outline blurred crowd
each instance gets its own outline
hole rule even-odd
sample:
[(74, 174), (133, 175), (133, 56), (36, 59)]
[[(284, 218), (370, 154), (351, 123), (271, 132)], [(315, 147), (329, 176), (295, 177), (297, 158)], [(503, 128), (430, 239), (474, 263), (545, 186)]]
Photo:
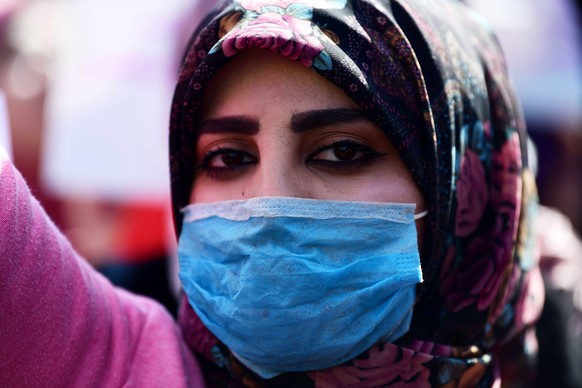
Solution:
[[(160, 300), (173, 314), (178, 286), (173, 255), (174, 240), (170, 215), (166, 133), (174, 80), (185, 40), (214, 1), (204, 0), (102, 0), (95, 2), (76, 0), (0, 0), (0, 92), (0, 122), (7, 111), (14, 162), (27, 180), (34, 194), (81, 254), (116, 284)], [(564, 314), (569, 323), (561, 338), (540, 336), (540, 347), (547, 343), (565, 347), (582, 357), (582, 288), (579, 281), (582, 275), (582, 245), (579, 237), (582, 230), (582, 59), (582, 1), (562, 0), (465, 0), (468, 5), (490, 22), (504, 48), (537, 155), (537, 177), (540, 200), (540, 238), (548, 301), (540, 326), (551, 326), (556, 316)], [(563, 378), (582, 382), (582, 365), (573, 364)], [(562, 361), (542, 353), (540, 362), (548, 368)]]

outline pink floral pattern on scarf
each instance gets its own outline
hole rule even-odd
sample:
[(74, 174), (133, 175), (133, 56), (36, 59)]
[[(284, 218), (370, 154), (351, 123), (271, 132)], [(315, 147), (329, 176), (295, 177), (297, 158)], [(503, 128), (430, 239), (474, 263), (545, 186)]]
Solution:
[[(441, 285), (441, 291), (445, 296), (447, 306), (455, 313), (471, 305), (476, 304), (477, 309), (481, 311), (489, 306), (496, 295), (503, 276), (506, 262), (509, 256), (506, 250), (487, 237), (477, 236), (469, 243), (465, 256), (472, 260), (462, 260), (458, 268), (445, 277)], [(451, 255), (454, 255), (454, 251), (451, 247)]]
[(276, 1), (268, 0), (239, 0), (239, 2), (245, 9), (249, 10), (260, 11), (262, 7), (266, 6), (277, 5), (281, 7), (286, 7), (292, 4), (297, 3), (308, 5), (322, 9), (340, 9), (344, 7), (347, 0), (280, 0)]
[(460, 176), (457, 183), (457, 191), (458, 205), (457, 209), (455, 233), (458, 236), (464, 237), (474, 232), (482, 219), (487, 203), (489, 197), (488, 193), (484, 167), (478, 155), (471, 150), (467, 150), (461, 161), (460, 172)]
[(493, 152), (492, 169), (492, 180), (490, 198), (491, 204), (498, 213), (496, 228), (496, 234), (504, 243), (508, 243), (516, 238), (518, 222), (516, 215), (520, 213), (521, 198), (522, 192), (522, 183), (521, 172), (522, 168), (520, 142), (516, 132), (502, 146), (499, 152)]
[(349, 387), (377, 387), (389, 385), (393, 387), (413, 387), (426, 388), (430, 387), (428, 380), (431, 372), (423, 364), (429, 362), (433, 357), (427, 354), (419, 353), (409, 349), (390, 344), (379, 344), (369, 350), (367, 359), (356, 359), (349, 363), (336, 367), (320, 371), (310, 372), (309, 376), (314, 380), (316, 388), (331, 388), (340, 386)]
[(228, 57), (232, 56), (242, 49), (259, 48), (272, 50), (294, 61), (298, 61), (305, 66), (311, 66), (314, 60), (323, 50), (323, 46), (319, 39), (315, 37), (310, 21), (302, 20), (290, 15), (269, 12), (260, 15), (243, 29), (236, 29), (227, 34), (222, 44), (223, 53)]
[[(457, 248), (450, 246), (443, 267), (443, 278), (440, 288), (441, 295), (444, 295), (447, 307), (454, 312), (458, 312), (474, 304), (479, 312), (489, 307), (497, 295), (502, 282), (506, 277), (506, 269), (512, 256), (512, 248), (517, 232), (517, 215), (520, 211), (521, 191), (521, 154), (518, 135), (514, 133), (498, 150), (493, 152), (492, 162), (491, 187), (488, 197), (494, 216), (494, 225), (489, 229), (471, 237), (468, 241), (461, 261), (456, 256), (461, 253)], [(482, 164), (474, 152), (468, 149), (463, 157), (458, 190), (458, 205), (456, 235), (463, 236), (473, 232), (482, 218), (486, 205), (487, 192), (483, 193), (486, 184), (486, 180)], [(464, 186), (474, 186), (469, 190)], [(473, 194), (466, 194), (467, 189)]]

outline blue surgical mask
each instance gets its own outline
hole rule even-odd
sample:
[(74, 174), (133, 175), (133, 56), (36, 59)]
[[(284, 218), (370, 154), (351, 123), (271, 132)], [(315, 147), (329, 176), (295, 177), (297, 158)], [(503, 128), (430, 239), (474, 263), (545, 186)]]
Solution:
[(267, 197), (245, 200), (191, 205), (183, 209), (184, 221), (178, 249), (181, 282), (191, 305), (206, 327), (229, 348), (238, 359), (262, 377), (269, 378), (285, 372), (315, 370), (331, 367), (354, 358), (380, 341), (391, 342), (408, 332), (415, 300), (415, 285), (422, 281), (413, 204), (362, 203), (292, 198)]

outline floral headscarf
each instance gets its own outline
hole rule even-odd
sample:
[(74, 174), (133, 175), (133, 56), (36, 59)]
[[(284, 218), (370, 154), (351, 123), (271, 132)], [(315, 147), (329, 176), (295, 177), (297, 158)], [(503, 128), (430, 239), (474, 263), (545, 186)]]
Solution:
[(491, 386), (502, 376), (520, 380), (535, 355), (536, 342), (533, 327), (543, 304), (543, 288), (537, 264), (532, 221), (537, 207), (535, 185), (527, 163), (524, 126), (515, 103), (498, 43), (482, 21), (456, 0), (231, 0), (221, 3), (191, 41), (183, 63), (173, 103), (170, 139), (173, 206), (177, 234), (181, 228), (180, 208), (188, 204), (194, 173), (198, 113), (205, 87), (218, 71), (241, 50), (256, 48), (268, 49), (310, 68), (345, 91), (384, 130), (413, 175), (430, 207), (422, 265), (425, 282), (420, 285), (410, 331), (394, 344), (380, 343), (355, 359), (325, 370), (284, 374), (266, 381), (243, 366), (200, 322), (184, 297), (178, 317), (188, 343), (204, 365), (209, 384), (226, 385), (232, 379), (251, 386), (430, 386)]

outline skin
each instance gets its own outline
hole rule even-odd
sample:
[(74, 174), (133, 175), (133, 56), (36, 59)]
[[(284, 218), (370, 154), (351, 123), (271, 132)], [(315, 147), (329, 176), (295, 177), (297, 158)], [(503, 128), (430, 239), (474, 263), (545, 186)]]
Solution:
[(379, 127), (365, 116), (357, 104), (340, 89), (313, 71), (267, 50), (248, 50), (240, 53), (213, 79), (207, 89), (202, 107), (201, 132), (196, 146), (197, 168), (190, 202), (196, 203), (243, 199), (254, 197), (277, 196), (352, 201), (416, 203), (417, 214), (427, 208), (425, 200), (407, 168), (395, 149)]

